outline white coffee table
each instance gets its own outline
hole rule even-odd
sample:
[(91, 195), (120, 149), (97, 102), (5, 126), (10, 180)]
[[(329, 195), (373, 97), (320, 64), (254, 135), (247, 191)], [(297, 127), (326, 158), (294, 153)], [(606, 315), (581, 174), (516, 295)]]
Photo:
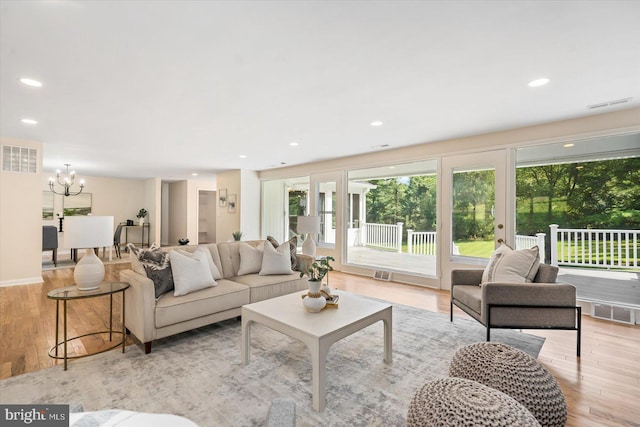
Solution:
[(299, 292), (243, 306), (242, 311), (242, 330), (241, 353), (243, 365), (249, 364), (250, 348), (250, 324), (256, 322), (303, 342), (310, 350), (312, 362), (312, 385), (313, 407), (317, 412), (325, 409), (326, 379), (326, 356), (332, 344), (378, 321), (382, 321), (384, 325), (384, 361), (388, 363), (392, 362), (392, 306), (386, 303), (375, 301), (344, 292), (336, 291), (339, 297), (339, 308), (327, 308), (318, 313), (307, 312), (303, 306), (301, 296), (307, 292)]

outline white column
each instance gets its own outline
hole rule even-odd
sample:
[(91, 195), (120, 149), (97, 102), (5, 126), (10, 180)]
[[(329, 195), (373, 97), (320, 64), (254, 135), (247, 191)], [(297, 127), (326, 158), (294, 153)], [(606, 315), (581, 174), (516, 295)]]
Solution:
[(559, 225), (555, 224), (550, 224), (550, 246), (551, 244), (550, 253), (551, 259), (550, 261), (552, 266), (558, 266), (557, 248), (557, 244), (558, 240), (557, 239), (558, 229)]

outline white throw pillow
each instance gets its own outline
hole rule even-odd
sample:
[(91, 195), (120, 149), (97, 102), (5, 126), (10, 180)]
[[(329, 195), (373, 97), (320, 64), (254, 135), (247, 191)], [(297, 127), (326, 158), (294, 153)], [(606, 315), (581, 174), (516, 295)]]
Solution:
[(536, 245), (532, 249), (514, 250), (503, 243), (491, 256), (489, 263), (485, 269), (482, 276), (482, 283), (500, 282), (523, 283), (531, 283), (533, 280), (539, 268), (539, 249)]
[(173, 250), (169, 253), (173, 276), (174, 284), (174, 296), (181, 296), (192, 292), (210, 287), (216, 286), (217, 284), (212, 276), (210, 268), (205, 256), (202, 252), (192, 254), (192, 256), (187, 256)]
[(289, 246), (289, 242), (285, 242), (276, 249), (270, 244), (264, 245), (264, 250), (261, 269), (259, 275), (293, 274), (291, 266), (291, 256)]
[(239, 245), (240, 261), (240, 265), (238, 275), (244, 275), (254, 273), (259, 273), (261, 269), (263, 256), (264, 244), (260, 243), (256, 248), (246, 243), (241, 242)]
[(214, 262), (210, 251), (204, 247), (200, 246), (192, 253), (182, 249), (178, 249), (177, 251), (182, 254), (191, 257), (197, 253), (202, 253), (202, 254), (208, 262), (211, 272), (213, 279), (216, 280), (222, 279), (223, 277), (218, 268)]

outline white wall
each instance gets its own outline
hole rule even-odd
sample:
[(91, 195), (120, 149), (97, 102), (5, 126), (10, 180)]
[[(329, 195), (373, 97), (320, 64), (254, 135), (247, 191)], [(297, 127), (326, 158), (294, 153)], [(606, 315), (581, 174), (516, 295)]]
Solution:
[(38, 149), (37, 173), (21, 173), (0, 171), (0, 286), (4, 286), (29, 283), (37, 283), (42, 281), (41, 271), (42, 227), (42, 205), (43, 201), (41, 187), (42, 175), (42, 154), (43, 146), (39, 142), (0, 137), (0, 145), (6, 145)]
[[(236, 213), (229, 212), (228, 206), (217, 208), (216, 225), (216, 236), (217, 242), (225, 242), (233, 239), (232, 232), (239, 231), (245, 232), (241, 228), (240, 213), (239, 206), (236, 207)], [(221, 189), (227, 189), (227, 197), (233, 194), (237, 195), (238, 205), (240, 204), (241, 180), (241, 174), (240, 170), (233, 170), (217, 174), (217, 178), (218, 196)], [(242, 238), (246, 240), (247, 237)]]
[(241, 170), (241, 189), (239, 197), (237, 210), (240, 214), (240, 229), (244, 234), (243, 239), (248, 240), (255, 240), (260, 239), (260, 181), (257, 171)]
[(169, 222), (168, 245), (177, 245), (179, 239), (185, 238), (189, 238), (191, 242), (197, 241), (188, 237), (187, 223), (188, 223), (187, 209), (188, 205), (188, 185), (187, 181), (181, 181), (177, 182), (173, 182), (169, 184)]

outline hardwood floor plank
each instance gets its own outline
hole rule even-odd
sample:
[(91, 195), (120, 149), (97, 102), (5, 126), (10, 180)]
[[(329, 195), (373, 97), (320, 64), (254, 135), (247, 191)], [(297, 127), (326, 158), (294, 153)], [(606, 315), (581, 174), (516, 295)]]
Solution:
[[(640, 358), (640, 327), (601, 320), (583, 316), (583, 358), (575, 357), (576, 333), (568, 331), (526, 330), (522, 332), (544, 337), (545, 341), (538, 359), (556, 378), (566, 398), (569, 411), (567, 427), (626, 426), (640, 427), (640, 370), (637, 365)], [(0, 378), (7, 378), (62, 363), (48, 357), (48, 351), (55, 343), (55, 302), (45, 296), (50, 290), (70, 285), (73, 281), (73, 269), (43, 271), (44, 283), (0, 288), (1, 332), (3, 344), (0, 348)], [(337, 272), (330, 272), (330, 287), (410, 306), (447, 314), (449, 310), (449, 292), (416, 286), (374, 280), (370, 278)], [(109, 298), (92, 298), (68, 303), (69, 335), (73, 336), (108, 329)], [(71, 347), (80, 354), (111, 346), (107, 334), (72, 341)], [(106, 280), (118, 281), (119, 271), (130, 267), (127, 263), (106, 265)], [(121, 328), (121, 299), (117, 296), (114, 300), (114, 330)], [(456, 307), (453, 314), (457, 318), (470, 318)], [(127, 338), (127, 345), (133, 344), (132, 338)]]

